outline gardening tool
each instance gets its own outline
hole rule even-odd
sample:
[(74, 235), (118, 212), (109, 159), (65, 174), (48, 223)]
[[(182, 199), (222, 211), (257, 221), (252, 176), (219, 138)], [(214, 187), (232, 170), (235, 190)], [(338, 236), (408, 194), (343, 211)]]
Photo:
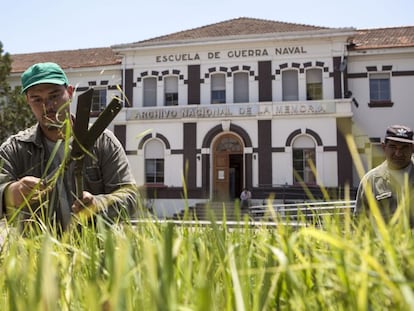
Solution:
[[(78, 96), (78, 100), (76, 113), (76, 117), (73, 129), (73, 139), (71, 152), (65, 164), (65, 170), (71, 162), (74, 161), (75, 189), (76, 198), (82, 199), (83, 195), (83, 179), (82, 172), (85, 156), (98, 138), (106, 128), (113, 120), (122, 108), (122, 102), (118, 99), (114, 98), (100, 114), (97, 119), (88, 130), (90, 113), (92, 102), (93, 90), (92, 88)], [(44, 182), (47, 185), (56, 172), (56, 170), (47, 176)]]

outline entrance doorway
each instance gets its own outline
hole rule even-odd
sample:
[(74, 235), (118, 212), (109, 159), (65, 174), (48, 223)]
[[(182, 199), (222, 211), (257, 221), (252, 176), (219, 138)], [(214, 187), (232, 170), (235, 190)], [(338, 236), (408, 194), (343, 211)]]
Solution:
[(243, 156), (243, 146), (241, 141), (237, 136), (230, 134), (225, 134), (218, 138), (213, 147), (213, 199), (217, 201), (226, 201), (233, 200), (239, 197), (243, 187), (244, 174), (243, 173), (244, 169)]

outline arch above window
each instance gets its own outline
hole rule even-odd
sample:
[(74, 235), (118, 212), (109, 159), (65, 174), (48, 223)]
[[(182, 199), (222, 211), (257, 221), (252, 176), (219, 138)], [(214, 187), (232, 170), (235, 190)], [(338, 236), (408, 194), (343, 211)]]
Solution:
[(151, 139), (153, 140), (148, 141), (145, 146), (145, 158), (148, 159), (164, 158), (164, 146), (160, 141), (156, 139)]
[[(302, 134), (302, 130), (300, 129), (296, 129), (298, 130), (294, 130), (288, 137), (286, 141), (285, 146), (292, 146), (293, 141), (300, 135)], [(308, 128), (305, 131), (306, 134), (312, 137), (318, 146), (322, 146), (323, 144), (321, 137), (314, 131)]]
[(315, 148), (315, 143), (313, 140), (313, 139), (306, 135), (301, 135), (297, 137), (296, 137), (293, 142), (293, 148)]
[(233, 135), (232, 135), (227, 134), (223, 136), (219, 138), (219, 139), (215, 145), (215, 151), (221, 152), (238, 153), (242, 153), (243, 151), (243, 147), (241, 144), (240, 140), (238, 139)]

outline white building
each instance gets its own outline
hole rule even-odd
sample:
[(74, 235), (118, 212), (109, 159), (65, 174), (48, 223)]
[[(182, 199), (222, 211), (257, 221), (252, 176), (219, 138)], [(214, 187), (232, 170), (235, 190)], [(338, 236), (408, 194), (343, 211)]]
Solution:
[[(243, 187), (250, 188), (256, 201), (262, 201), (271, 194), (281, 200), (304, 194), (303, 186), (316, 194), (321, 187), (328, 189), (331, 195), (343, 196), (345, 187), (356, 188), (360, 177), (356, 169), (360, 158), (365, 170), (377, 164), (383, 155), (377, 149), (387, 126), (399, 123), (414, 127), (412, 117), (414, 110), (414, 27), (359, 30), (352, 28), (331, 28), (302, 25), (247, 18), (239, 18), (135, 43), (113, 46), (109, 48), (12, 55), (13, 62), (13, 83), (18, 83), (19, 76), (30, 65), (39, 61), (55, 61), (63, 67), (79, 93), (93, 86), (96, 92), (95, 114), (115, 95), (121, 96), (120, 85), (127, 100), (124, 108), (113, 124), (113, 130), (124, 145), (138, 183), (146, 189), (148, 197), (153, 198), (158, 214), (170, 216), (188, 204), (210, 200), (237, 199)], [(355, 151), (353, 160), (347, 140)]]

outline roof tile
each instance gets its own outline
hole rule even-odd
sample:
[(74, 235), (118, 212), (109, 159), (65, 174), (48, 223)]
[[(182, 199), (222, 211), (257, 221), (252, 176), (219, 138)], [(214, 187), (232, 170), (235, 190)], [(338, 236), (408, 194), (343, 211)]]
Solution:
[(34, 63), (43, 62), (56, 62), (64, 69), (72, 68), (95, 67), (113, 65), (121, 64), (121, 58), (110, 48), (94, 48), (90, 49), (85, 49), (71, 50), (47, 52), (24, 54), (15, 54), (11, 55), (12, 61), (12, 72), (22, 72)]
[(328, 29), (330, 28), (324, 27), (314, 26), (299, 24), (251, 18), (242, 17), (233, 19), (196, 28), (182, 31), (154, 38), (137, 42), (135, 43), (152, 43), (165, 41), (182, 40), (219, 37), (243, 35), (249, 35), (271, 33), (291, 32), (298, 31)]
[(408, 26), (406, 27), (380, 28), (378, 29), (365, 29), (357, 30), (355, 35), (351, 40), (354, 50), (368, 49), (385, 48), (408, 47), (414, 47), (414, 26)]

